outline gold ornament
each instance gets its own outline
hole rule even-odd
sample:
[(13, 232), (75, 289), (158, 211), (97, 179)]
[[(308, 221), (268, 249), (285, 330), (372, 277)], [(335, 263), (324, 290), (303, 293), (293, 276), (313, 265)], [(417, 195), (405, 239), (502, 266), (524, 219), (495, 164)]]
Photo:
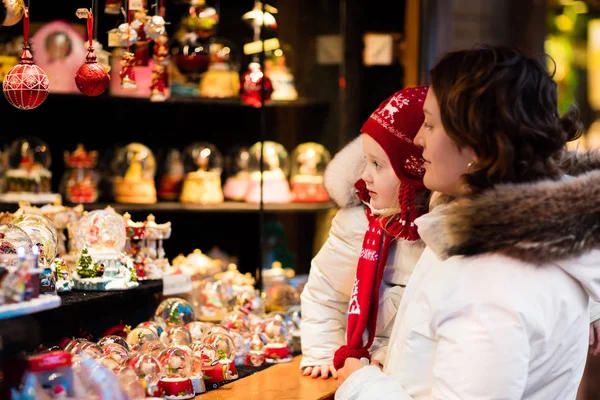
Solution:
[(3, 0), (4, 4), (6, 8), (6, 16), (2, 24), (4, 26), (11, 26), (17, 24), (22, 18), (24, 14), (25, 7), (24, 0)]

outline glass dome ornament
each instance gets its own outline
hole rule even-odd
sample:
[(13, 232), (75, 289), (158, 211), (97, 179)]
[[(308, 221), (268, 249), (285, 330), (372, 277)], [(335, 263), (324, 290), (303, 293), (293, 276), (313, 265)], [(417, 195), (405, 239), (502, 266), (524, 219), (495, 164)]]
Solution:
[(327, 166), (331, 159), (331, 154), (325, 147), (320, 144), (312, 142), (299, 144), (293, 151), (291, 157), (291, 168), (290, 181), (292, 189), (293, 202), (325, 202), (330, 200), (324, 185), (324, 174)]
[[(266, 76), (264, 74), (259, 63), (254, 61), (248, 65), (248, 69), (241, 78), (239, 95), (243, 103), (252, 107), (260, 107), (269, 103), (273, 92), (273, 85), (270, 79)], [(263, 90), (263, 84), (264, 86), (264, 93)]]
[(223, 159), (221, 153), (214, 145), (204, 142), (196, 142), (187, 146), (184, 152), (184, 165), (187, 173), (183, 183), (180, 201), (184, 203), (207, 204), (217, 204), (222, 203), (224, 199), (221, 184), (221, 175), (223, 168)]
[(154, 319), (165, 323), (167, 327), (172, 326), (183, 326), (195, 320), (194, 310), (187, 300), (181, 298), (173, 297), (172, 298), (168, 298), (162, 301), (156, 309)]
[(195, 393), (192, 382), (190, 378), (191, 372), (192, 355), (176, 347), (166, 348), (159, 356), (158, 359), (162, 366), (162, 377), (160, 378), (158, 386), (164, 392), (165, 398), (171, 398), (184, 399), (191, 399), (195, 397)]
[(154, 356), (149, 354), (137, 353), (132, 356), (127, 362), (127, 365), (133, 368), (138, 378), (145, 383), (146, 390), (149, 394), (153, 393), (158, 386), (161, 374), (162, 367), (160, 361)]
[(291, 336), (285, 323), (273, 316), (265, 319), (260, 328), (261, 331), (267, 336), (268, 342), (266, 346), (266, 361), (269, 363), (273, 363), (290, 362), (292, 359), (290, 346)]
[(246, 146), (237, 146), (229, 152), (225, 158), (225, 173), (227, 176), (223, 189), (224, 197), (229, 200), (240, 201), (244, 200), (245, 196), (248, 191), (250, 180), (248, 165), (250, 157), (249, 148)]
[(190, 331), (184, 326), (168, 326), (166, 330), (161, 334), (160, 340), (164, 343), (166, 347), (185, 346), (191, 346), (193, 342), (193, 339)]
[[(271, 81), (273, 86), (273, 92), (270, 99), (277, 101), (294, 101), (298, 99), (298, 93), (295, 86), (294, 77), (288, 65), (287, 54), (288, 56), (289, 51), (279, 48), (269, 52), (264, 63), (265, 67), (265, 73)], [(289, 46), (283, 46), (286, 47), (289, 49)]]
[(4, 174), (3, 183), (2, 194), (0, 194), (0, 201), (12, 203), (26, 201), (32, 204), (47, 203), (53, 203), (60, 200), (60, 195), (51, 193), (52, 174), (50, 168), (52, 160), (50, 150), (47, 144), (42, 140), (36, 137), (21, 137), (12, 142), (7, 151), (8, 168)]
[(17, 254), (17, 249), (22, 248), (30, 255), (33, 244), (31, 239), (24, 230), (13, 224), (0, 224), (0, 255)]
[(209, 42), (209, 52), (210, 62), (207, 70), (202, 76), (199, 88), (199, 94), (201, 97), (214, 98), (238, 98), (240, 86), (239, 65), (239, 51), (233, 42), (223, 38), (212, 37)]
[(126, 230), (125, 222), (122, 216), (114, 211), (111, 207), (100, 210), (94, 210), (82, 216), (74, 228), (74, 247), (78, 255), (76, 271), (73, 278), (75, 288), (85, 290), (121, 290), (133, 288), (138, 286), (137, 275), (131, 259), (123, 253), (126, 240)]
[(235, 359), (236, 349), (235, 344), (233, 340), (230, 335), (225, 334), (221, 333), (211, 333), (206, 336), (203, 340), (204, 343), (211, 345), (216, 349), (219, 360), (224, 360), (228, 362), (233, 362)]
[(57, 255), (58, 241), (57, 237), (58, 235), (55, 227), (51, 220), (39, 214), (20, 214), (12, 222), (24, 231), (31, 239), (33, 244), (39, 247), (39, 259), (38, 264), (43, 268), (49, 267), (53, 264), (54, 260)]
[(129, 350), (129, 345), (128, 345), (126, 340), (122, 337), (117, 335), (109, 335), (103, 337), (98, 341), (98, 345), (102, 348), (103, 348), (110, 344), (118, 344), (122, 346), (126, 349)]
[(76, 146), (75, 150), (71, 152), (67, 151), (64, 152), (64, 162), (66, 169), (61, 182), (61, 192), (67, 201), (73, 203), (91, 203), (96, 201), (98, 197), (98, 184), (100, 176), (95, 169), (98, 161), (98, 151), (87, 151), (84, 145), (80, 143)]
[(126, 146), (119, 149), (116, 153), (112, 164), (112, 168), (114, 176), (114, 192), (116, 201), (122, 203), (130, 203), (149, 204), (157, 202), (155, 185), (156, 161), (153, 152), (146, 146), (140, 143), (131, 143)]
[(159, 339), (157, 335), (149, 328), (133, 328), (128, 334), (126, 338), (127, 343), (131, 351), (135, 352), (140, 350), (143, 345), (151, 341)]
[(291, 201), (292, 197), (287, 176), (289, 172), (290, 162), (287, 150), (279, 143), (272, 141), (265, 141), (256, 143), (250, 147), (249, 152), (248, 169), (250, 176), (250, 182), (248, 190), (245, 197), (245, 201), (251, 203), (259, 203), (261, 200), (261, 173), (260, 169), (262, 156), (263, 160), (262, 185), (262, 203), (287, 203)]

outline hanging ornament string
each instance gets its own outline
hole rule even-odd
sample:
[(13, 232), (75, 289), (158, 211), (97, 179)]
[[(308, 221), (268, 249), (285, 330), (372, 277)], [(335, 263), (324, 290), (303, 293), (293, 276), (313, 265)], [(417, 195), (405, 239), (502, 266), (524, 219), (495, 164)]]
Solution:
[(29, 47), (29, 8), (30, 2), (28, 2), (28, 6), (24, 8), (24, 19), (23, 23), (24, 35), (24, 45), (28, 47)]
[(93, 34), (94, 20), (92, 11), (91, 10), (88, 12), (87, 23), (87, 30), (88, 36), (89, 48), (93, 48)]
[(164, 0), (160, 0), (159, 11), (159, 15), (164, 18), (165, 17)]
[[(91, 11), (93, 14), (94, 15), (98, 15), (98, 9), (97, 11), (98, 5), (98, 3), (94, 0), (92, 0), (92, 4)], [(93, 28), (93, 38), (97, 38), (98, 37), (97, 34), (98, 25), (94, 23)]]
[(126, 10), (127, 18), (127, 51), (129, 54), (130, 50), (130, 46), (131, 38), (130, 40), (131, 30), (130, 24), (131, 26), (131, 15), (129, 7), (130, 5), (130, 0), (126, 0), (127, 4)]

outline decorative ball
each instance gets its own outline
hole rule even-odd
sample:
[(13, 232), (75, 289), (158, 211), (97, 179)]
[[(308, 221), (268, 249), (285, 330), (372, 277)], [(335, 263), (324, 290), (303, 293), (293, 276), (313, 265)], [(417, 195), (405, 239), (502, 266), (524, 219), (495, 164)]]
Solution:
[(86, 57), (86, 63), (81, 66), (75, 75), (75, 80), (77, 88), (84, 94), (88, 96), (97, 96), (103, 93), (108, 87), (110, 78), (105, 68), (96, 62), (96, 56), (91, 49)]
[(149, 22), (146, 23), (144, 29), (145, 33), (150, 39), (155, 40), (162, 36), (166, 32), (165, 25), (165, 21), (162, 16), (156, 15), (151, 18)]
[(45, 72), (38, 66), (32, 63), (23, 63), (23, 61), (11, 69), (5, 77), (3, 83), (3, 91), (6, 98), (10, 104), (17, 108), (24, 110), (31, 110), (41, 105), (47, 98), (49, 91), (49, 81)]
[(21, 20), (24, 15), (25, 7), (24, 0), (3, 0), (4, 5), (6, 8), (6, 15), (2, 24), (4, 26), (11, 26), (17, 24)]

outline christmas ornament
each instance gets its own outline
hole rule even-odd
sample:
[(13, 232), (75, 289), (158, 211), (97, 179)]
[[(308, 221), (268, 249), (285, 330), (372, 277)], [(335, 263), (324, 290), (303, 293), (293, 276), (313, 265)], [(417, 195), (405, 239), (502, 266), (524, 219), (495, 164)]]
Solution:
[(136, 89), (137, 87), (134, 68), (136, 60), (135, 54), (129, 51), (125, 51), (122, 56), (120, 64), (121, 64), (122, 68), (119, 74), (121, 79), (121, 87), (125, 89)]
[(6, 14), (2, 23), (3, 26), (11, 26), (17, 24), (22, 18), (24, 14), (25, 9), (24, 0), (3, 0), (3, 5), (6, 10)]
[(78, 90), (88, 96), (97, 96), (101, 94), (107, 89), (110, 78), (105, 68), (101, 65), (97, 63), (97, 58), (94, 52), (93, 41), (93, 16), (91, 12), (88, 12), (87, 21), (88, 38), (89, 42), (88, 53), (86, 57), (86, 62), (79, 69), (75, 75), (75, 80)]
[(144, 29), (145, 33), (150, 39), (155, 40), (161, 36), (166, 33), (165, 25), (165, 21), (163, 17), (159, 15), (155, 15), (146, 23)]
[(134, 19), (131, 24), (131, 27), (136, 30), (137, 35), (137, 39), (134, 52), (135, 54), (135, 66), (148, 66), (149, 61), (150, 57), (149, 52), (149, 41), (146, 35), (145, 30), (145, 26), (149, 19), (146, 8), (141, 10), (136, 10), (134, 13)]
[(39, 67), (33, 63), (33, 57), (30, 51), (29, 38), (29, 15), (28, 8), (24, 7), (24, 40), (23, 49), (20, 62), (10, 70), (3, 80), (3, 91), (6, 98), (10, 104), (20, 109), (27, 110), (34, 109), (43, 103), (48, 96), (49, 86), (49, 81), (45, 72)]
[(152, 72), (151, 91), (151, 95), (150, 100), (153, 102), (161, 102), (166, 100), (165, 87), (165, 66), (158, 64), (154, 64)]
[(132, 28), (129, 23), (121, 23), (118, 28), (117, 31), (119, 39), (119, 45), (123, 47), (128, 47), (135, 44), (137, 40), (138, 35), (136, 30)]
[[(263, 73), (258, 62), (253, 62), (249, 64), (249, 70), (244, 75), (240, 87), (240, 98), (244, 104), (255, 107), (260, 107), (264, 104), (267, 104), (270, 100), (273, 90), (273, 86), (271, 80), (263, 74)], [(264, 103), (263, 101), (263, 85), (264, 87)]]

